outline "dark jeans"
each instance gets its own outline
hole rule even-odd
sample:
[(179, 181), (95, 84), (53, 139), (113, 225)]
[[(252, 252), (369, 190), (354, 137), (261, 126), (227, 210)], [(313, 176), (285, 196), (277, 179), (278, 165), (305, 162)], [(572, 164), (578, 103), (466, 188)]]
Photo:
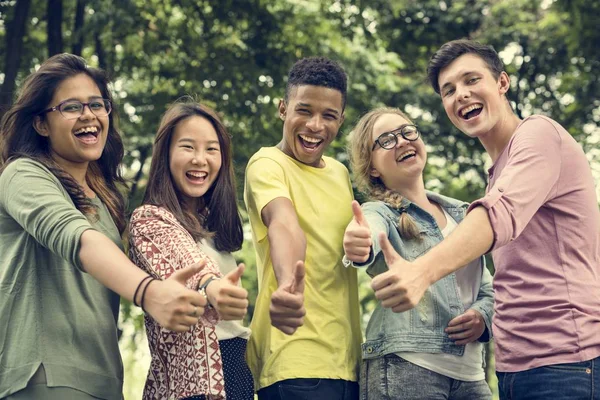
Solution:
[(565, 364), (558, 364), (540, 367), (525, 371), (512, 373), (497, 372), (500, 400), (545, 400), (549, 399), (556, 400), (600, 400), (600, 357), (589, 361)]
[(311, 378), (300, 378), (280, 381), (258, 391), (258, 400), (358, 400), (358, 383), (342, 380)]

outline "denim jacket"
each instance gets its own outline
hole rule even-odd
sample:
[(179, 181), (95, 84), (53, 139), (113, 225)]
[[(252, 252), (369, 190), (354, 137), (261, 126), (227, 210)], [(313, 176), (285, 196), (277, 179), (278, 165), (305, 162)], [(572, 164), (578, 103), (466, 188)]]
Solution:
[[(392, 353), (407, 351), (414, 352), (445, 353), (463, 356), (465, 345), (455, 345), (444, 331), (450, 320), (465, 312), (459, 293), (455, 273), (451, 273), (432, 285), (415, 308), (404, 313), (396, 313), (378, 303), (369, 321), (366, 332), (366, 340), (362, 347), (363, 359), (377, 358)], [(352, 265), (358, 268), (367, 268), (367, 273), (373, 277), (388, 270), (376, 235), (382, 231), (386, 232), (393, 247), (405, 260), (412, 261), (428, 251), (442, 240), (443, 236), (434, 218), (428, 213), (405, 198), (399, 210), (381, 201), (369, 202), (362, 205), (363, 213), (369, 224), (372, 234), (372, 253), (366, 263)], [(489, 341), (491, 334), (491, 321), (493, 313), (493, 298), (492, 277), (485, 265), (485, 258), (481, 257), (482, 278), (477, 298), (470, 308), (480, 312), (484, 319), (487, 328), (478, 340), (484, 342)], [(467, 203), (427, 191), (427, 197), (438, 204), (458, 223), (462, 222), (468, 207)], [(405, 240), (401, 238), (397, 228), (400, 211), (410, 213), (416, 223), (421, 233), (422, 240)]]

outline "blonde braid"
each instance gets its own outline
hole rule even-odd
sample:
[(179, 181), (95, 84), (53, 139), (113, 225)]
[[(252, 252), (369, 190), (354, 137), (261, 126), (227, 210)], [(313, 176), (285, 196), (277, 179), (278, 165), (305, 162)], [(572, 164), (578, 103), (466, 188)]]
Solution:
[(397, 192), (382, 185), (375, 185), (369, 194), (373, 199), (382, 201), (400, 211), (400, 216), (398, 222), (398, 230), (402, 238), (410, 240), (414, 239), (421, 240), (420, 232), (413, 218), (403, 209), (402, 204), (403, 196)]

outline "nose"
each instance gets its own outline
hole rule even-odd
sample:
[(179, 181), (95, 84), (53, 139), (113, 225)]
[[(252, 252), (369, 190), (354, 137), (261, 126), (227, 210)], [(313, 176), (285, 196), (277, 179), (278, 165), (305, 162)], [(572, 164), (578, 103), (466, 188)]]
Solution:
[(205, 165), (206, 163), (206, 158), (204, 152), (200, 151), (201, 152), (196, 152), (192, 160), (192, 164), (197, 165)]
[(468, 87), (464, 85), (457, 85), (456, 89), (456, 93), (458, 100), (467, 99), (470, 97), (470, 91)]
[(403, 146), (409, 142), (399, 133), (396, 133), (395, 138), (396, 136), (396, 148), (399, 148)]
[(317, 132), (323, 129), (323, 121), (320, 115), (316, 114), (314, 114), (306, 124), (307, 128), (314, 132)]
[(84, 104), (82, 109), (80, 118), (85, 120), (87, 119), (91, 119), (96, 118), (95, 114), (92, 111), (89, 105), (90, 104)]

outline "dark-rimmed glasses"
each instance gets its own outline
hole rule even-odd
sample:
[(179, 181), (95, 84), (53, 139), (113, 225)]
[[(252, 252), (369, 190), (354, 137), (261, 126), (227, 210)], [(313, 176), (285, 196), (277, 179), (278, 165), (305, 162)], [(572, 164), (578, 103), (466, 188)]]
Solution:
[(398, 141), (398, 135), (402, 136), (405, 140), (410, 141), (415, 141), (420, 137), (420, 133), (416, 125), (408, 124), (402, 126), (395, 130), (381, 134), (375, 141), (372, 148), (372, 152), (376, 147), (378, 145), (386, 150), (393, 149), (397, 145)]
[(109, 115), (112, 109), (110, 100), (106, 99), (98, 99), (85, 103), (83, 103), (77, 100), (67, 100), (60, 103), (57, 106), (49, 108), (40, 112), (40, 115), (58, 110), (63, 117), (68, 120), (78, 119), (83, 113), (85, 107), (87, 106), (96, 117), (104, 117)]

